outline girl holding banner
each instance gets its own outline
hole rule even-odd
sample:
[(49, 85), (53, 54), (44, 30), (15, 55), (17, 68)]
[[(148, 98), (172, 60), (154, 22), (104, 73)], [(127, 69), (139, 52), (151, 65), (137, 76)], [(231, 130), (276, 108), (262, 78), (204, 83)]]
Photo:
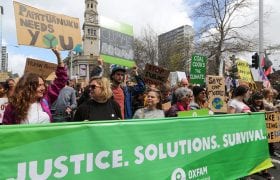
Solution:
[(51, 105), (57, 98), (60, 90), (64, 87), (66, 83), (68, 78), (66, 68), (61, 60), (60, 53), (56, 49), (52, 49), (57, 58), (58, 66), (57, 65), (56, 76), (57, 77), (52, 84), (46, 87), (44, 79), (40, 76), (36, 74), (32, 73), (28, 73), (23, 75), (19, 80), (15, 88), (14, 94), (10, 99), (10, 101), (5, 111), (3, 120), (3, 124), (29, 124), (50, 123), (52, 120), (50, 109)]

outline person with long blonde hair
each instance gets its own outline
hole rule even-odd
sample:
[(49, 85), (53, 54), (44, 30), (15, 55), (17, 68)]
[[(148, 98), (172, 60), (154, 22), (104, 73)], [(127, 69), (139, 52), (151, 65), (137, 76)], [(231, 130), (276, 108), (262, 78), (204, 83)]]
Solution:
[(116, 102), (112, 99), (113, 95), (111, 88), (110, 82), (107, 78), (103, 77), (92, 77), (89, 83), (90, 99), (86, 101), (78, 107), (74, 117), (74, 121), (79, 121), (88, 120), (92, 121), (105, 120), (115, 120), (122, 119), (122, 117), (120, 107), (117, 102)]
[(60, 53), (56, 49), (52, 49), (57, 58), (58, 64), (56, 71), (56, 78), (52, 84), (46, 87), (44, 79), (40, 76), (36, 74), (32, 73), (28, 73), (23, 75), (19, 80), (15, 87), (14, 94), (9, 98), (9, 103), (4, 113), (3, 124), (27, 124), (50, 123), (52, 120), (52, 116), (50, 110), (51, 105), (57, 98), (60, 90), (64, 87), (66, 83), (68, 78), (66, 68), (61, 60)]

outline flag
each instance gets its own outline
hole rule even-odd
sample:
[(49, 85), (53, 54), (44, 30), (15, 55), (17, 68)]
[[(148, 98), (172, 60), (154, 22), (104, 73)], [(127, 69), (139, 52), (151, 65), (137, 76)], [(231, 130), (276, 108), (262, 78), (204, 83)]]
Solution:
[(262, 58), (261, 62), (261, 66), (264, 70), (264, 74), (267, 76), (272, 73), (272, 67), (273, 63), (272, 62), (269, 58), (267, 54), (264, 54), (266, 55)]

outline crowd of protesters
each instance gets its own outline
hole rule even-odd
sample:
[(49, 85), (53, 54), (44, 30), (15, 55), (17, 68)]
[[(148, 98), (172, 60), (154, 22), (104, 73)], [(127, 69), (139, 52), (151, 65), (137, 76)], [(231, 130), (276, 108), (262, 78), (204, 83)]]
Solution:
[[(152, 119), (178, 116), (178, 111), (186, 111), (209, 108), (207, 90), (204, 86), (190, 84), (187, 78), (184, 78), (173, 87), (168, 83), (157, 86), (153, 84), (146, 84), (138, 73), (137, 66), (131, 69), (129, 75), (127, 69), (119, 66), (113, 66), (110, 73), (109, 77), (104, 77), (103, 61), (98, 58), (98, 65), (91, 73), (91, 77), (88, 84), (84, 87), (68, 78), (64, 65), (57, 50), (53, 49), (54, 54), (56, 55), (58, 64), (56, 72), (56, 78), (51, 84), (47, 85), (44, 79), (36, 74), (31, 73), (25, 74), (21, 77), (17, 83), (12, 79), (8, 79), (6, 82), (0, 83), (0, 98), (1, 104), (6, 106), (5, 111), (1, 111), (0, 124), (32, 124), (58, 122), (87, 121), (111, 120), (134, 119)], [(280, 111), (280, 106), (277, 100), (278, 92), (271, 88), (264, 88), (258, 91), (252, 90), (246, 84), (242, 84), (231, 90), (231, 97), (229, 97), (227, 113), (246, 113), (272, 111)], [(270, 146), (270, 153), (273, 154), (273, 146)], [(270, 179), (270, 175), (266, 172), (263, 173)], [(210, 114), (214, 114), (210, 110)], [(171, 105), (167, 106), (168, 102)]]

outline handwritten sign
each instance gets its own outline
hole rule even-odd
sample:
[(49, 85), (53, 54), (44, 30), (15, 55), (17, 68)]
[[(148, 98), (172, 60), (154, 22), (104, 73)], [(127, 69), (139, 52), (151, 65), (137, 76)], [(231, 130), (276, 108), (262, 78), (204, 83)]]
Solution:
[(57, 64), (47, 62), (35, 59), (29, 58), (28, 57), (26, 63), (24, 73), (34, 73), (39, 75), (43, 77), (42, 78), (46, 79), (51, 73), (56, 71), (57, 65)]
[(210, 109), (214, 112), (227, 112), (227, 105), (225, 101), (225, 81), (224, 77), (216, 76), (210, 76), (210, 75), (206, 77), (207, 89), (209, 98), (208, 100)]
[(238, 60), (236, 61), (238, 76), (239, 74), (240, 79), (247, 82), (254, 82), (253, 78), (252, 77), (251, 70), (250, 70), (248, 62), (243, 60)]
[(266, 124), (268, 136), (268, 142), (271, 143), (280, 142), (280, 113), (278, 112), (266, 112), (265, 119), (266, 117)]
[(80, 46), (82, 41), (81, 38), (79, 19), (63, 15), (53, 13), (22, 4), (14, 1), (14, 8), (16, 23), (17, 34), (18, 44), (23, 45), (34, 46), (44, 48), (50, 48), (57, 47), (61, 50), (73, 50), (76, 46)]
[(206, 70), (206, 62), (207, 58), (205, 56), (197, 55), (192, 55), (191, 68), (190, 79), (191, 83), (196, 84), (204, 84), (205, 80)]
[(164, 68), (150, 64), (146, 64), (144, 74), (144, 78), (143, 76), (144, 81), (148, 84), (151, 84), (160, 85), (166, 82), (169, 76), (170, 71)]

